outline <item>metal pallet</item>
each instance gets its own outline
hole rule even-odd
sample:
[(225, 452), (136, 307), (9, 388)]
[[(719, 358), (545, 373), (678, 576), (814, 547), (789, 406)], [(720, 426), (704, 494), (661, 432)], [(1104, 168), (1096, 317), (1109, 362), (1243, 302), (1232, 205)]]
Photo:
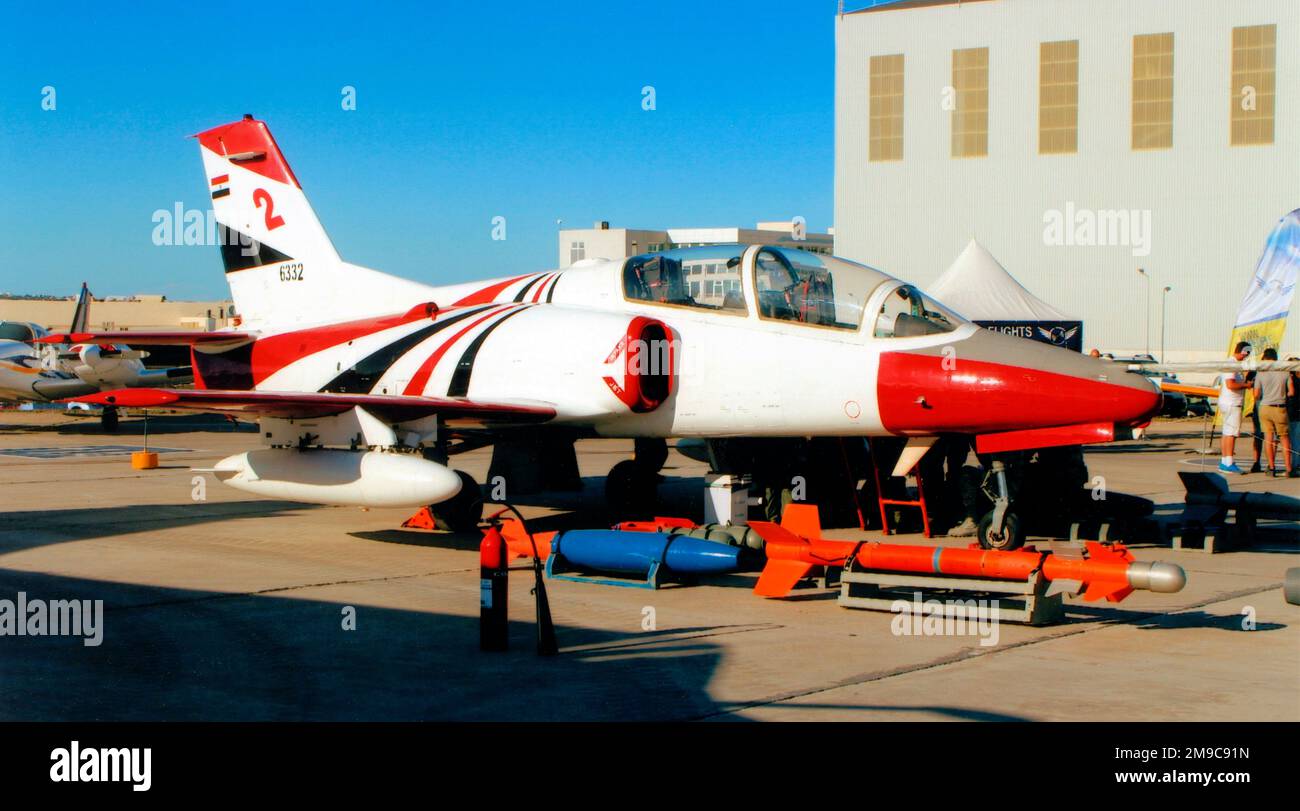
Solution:
[[(1061, 594), (1047, 594), (1050, 584), (1037, 569), (1024, 582), (890, 572), (860, 571), (853, 568), (854, 561), (850, 558), (850, 563), (840, 575), (841, 591), (838, 602), (842, 607), (894, 612), (898, 600), (911, 602), (919, 592), (922, 600), (940, 599), (945, 616), (963, 616), (967, 619), (989, 619), (1033, 625), (1047, 625), (1060, 621), (1065, 614)], [(950, 604), (947, 600), (966, 600), (971, 599), (994, 599), (999, 605), (980, 611)]]

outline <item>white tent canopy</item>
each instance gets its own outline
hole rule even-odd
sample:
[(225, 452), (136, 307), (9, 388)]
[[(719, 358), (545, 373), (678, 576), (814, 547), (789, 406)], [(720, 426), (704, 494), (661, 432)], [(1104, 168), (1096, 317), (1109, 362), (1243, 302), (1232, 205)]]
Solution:
[(1024, 288), (977, 240), (973, 239), (938, 280), (926, 290), (937, 301), (972, 321), (1074, 321)]

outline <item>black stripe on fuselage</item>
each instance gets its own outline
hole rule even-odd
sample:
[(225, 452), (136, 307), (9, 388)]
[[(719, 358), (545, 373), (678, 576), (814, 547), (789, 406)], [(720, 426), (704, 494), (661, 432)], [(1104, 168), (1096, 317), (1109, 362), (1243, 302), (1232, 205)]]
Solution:
[(522, 302), (529, 290), (541, 280), (545, 278), (547, 274), (540, 274), (524, 286), (514, 299), (514, 302), (518, 303)]
[(337, 376), (319, 391), (341, 393), (370, 393), (374, 386), (399, 359), (429, 337), (449, 326), (491, 308), (490, 303), (450, 316), (398, 339), (367, 356)]
[(563, 274), (559, 273), (551, 283), (549, 290), (546, 297), (546, 301), (549, 305), (552, 301), (554, 293), (559, 281)]
[(450, 397), (463, 397), (467, 394), (475, 360), (478, 353), (485, 340), (493, 331), (510, 318), (529, 308), (521, 307), (498, 319), (481, 332), (467, 348), (461, 357), (453, 373), (447, 394)]

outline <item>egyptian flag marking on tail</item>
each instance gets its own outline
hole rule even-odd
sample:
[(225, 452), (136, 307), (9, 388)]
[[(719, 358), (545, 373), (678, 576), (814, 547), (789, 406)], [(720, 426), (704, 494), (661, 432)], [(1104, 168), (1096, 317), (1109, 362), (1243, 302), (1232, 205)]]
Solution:
[(212, 199), (215, 200), (230, 194), (229, 181), (229, 174), (223, 174), (218, 176), (211, 178), (210, 182)]

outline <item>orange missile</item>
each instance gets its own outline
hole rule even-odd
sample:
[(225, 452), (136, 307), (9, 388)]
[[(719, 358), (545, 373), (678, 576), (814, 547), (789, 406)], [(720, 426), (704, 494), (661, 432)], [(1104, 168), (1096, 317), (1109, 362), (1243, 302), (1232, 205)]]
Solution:
[(1180, 591), (1187, 579), (1182, 569), (1174, 564), (1137, 561), (1124, 545), (1089, 542), (1075, 555), (1037, 551), (1031, 547), (1016, 551), (985, 550), (976, 544), (967, 549), (822, 539), (815, 505), (793, 504), (787, 506), (780, 524), (755, 521), (749, 525), (765, 539), (768, 560), (754, 591), (764, 597), (783, 597), (815, 566), (844, 566), (851, 557), (862, 570), (932, 574), (1023, 581), (1039, 570), (1054, 585), (1050, 593), (1083, 593), (1085, 601), (1107, 600), (1118, 603), (1136, 589), (1170, 593)]

